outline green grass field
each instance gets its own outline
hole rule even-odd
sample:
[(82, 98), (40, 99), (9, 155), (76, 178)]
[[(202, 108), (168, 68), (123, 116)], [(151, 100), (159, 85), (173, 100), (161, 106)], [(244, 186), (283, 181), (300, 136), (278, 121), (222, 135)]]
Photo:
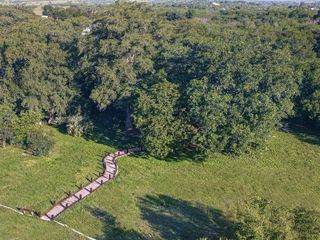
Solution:
[[(255, 195), (267, 198), (280, 205), (291, 207), (302, 206), (319, 210), (320, 188), (320, 134), (307, 132), (301, 128), (296, 128), (292, 133), (274, 132), (265, 148), (250, 154), (235, 158), (219, 155), (207, 161), (200, 163), (187, 158), (159, 160), (143, 154), (126, 157), (119, 160), (120, 171), (117, 179), (101, 188), (91, 196), (66, 211), (58, 220), (87, 234), (98, 239), (196, 239), (203, 236), (214, 238), (218, 236), (228, 236), (227, 227), (232, 224), (223, 214), (227, 212), (228, 206)], [(105, 137), (96, 141), (68, 136), (53, 128), (48, 128), (52, 133), (56, 142), (53, 152), (47, 157), (34, 157), (27, 154), (21, 149), (10, 147), (0, 150), (0, 203), (14, 207), (30, 207), (44, 212), (50, 205), (50, 200), (58, 200), (65, 197), (65, 191), (76, 191), (76, 185), (87, 183), (86, 177), (93, 176), (101, 170), (100, 162), (105, 153), (111, 152), (121, 145)], [(0, 207), (0, 239), (43, 239), (47, 236), (51, 239), (83, 239), (70, 231), (53, 223), (44, 222), (32, 217), (21, 216)], [(108, 144), (96, 143), (103, 142)]]

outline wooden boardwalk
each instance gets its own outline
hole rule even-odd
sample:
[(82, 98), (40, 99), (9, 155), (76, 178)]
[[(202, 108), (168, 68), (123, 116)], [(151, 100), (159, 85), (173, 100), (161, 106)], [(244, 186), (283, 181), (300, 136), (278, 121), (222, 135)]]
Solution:
[(104, 184), (116, 177), (118, 173), (118, 167), (116, 162), (117, 158), (125, 156), (132, 153), (142, 151), (142, 148), (138, 147), (127, 149), (117, 151), (108, 155), (103, 159), (103, 163), (104, 171), (102, 175), (97, 178), (92, 180), (89, 184), (81, 188), (77, 193), (71, 194), (66, 198), (60, 201), (50, 208), (47, 212), (40, 216), (41, 220), (51, 221), (56, 219), (60, 214), (73, 205), (78, 202), (85, 198), (91, 194)]

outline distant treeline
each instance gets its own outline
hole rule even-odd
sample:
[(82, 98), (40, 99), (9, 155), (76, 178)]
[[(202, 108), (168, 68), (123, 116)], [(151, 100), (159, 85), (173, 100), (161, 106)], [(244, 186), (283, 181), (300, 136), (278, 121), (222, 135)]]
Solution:
[[(225, 10), (205, 11), (183, 7), (172, 10), (163, 6), (157, 7), (144, 4), (118, 2), (113, 5), (96, 8), (76, 7), (65, 9), (49, 6), (44, 9), (49, 18), (41, 18), (22, 8), (0, 7), (0, 103), (10, 109), (19, 116), (25, 112), (39, 112), (51, 124), (65, 124), (72, 134), (81, 135), (100, 116), (107, 123), (110, 119), (120, 123), (113, 128), (134, 129), (140, 134), (142, 143), (149, 152), (158, 157), (164, 157), (175, 151), (190, 149), (201, 158), (216, 152), (239, 154), (249, 151), (263, 145), (273, 129), (281, 127), (284, 122), (294, 119), (316, 126), (320, 124), (320, 13), (305, 7), (269, 6), (267, 10), (253, 6), (239, 7)], [(0, 119), (6, 119), (0, 114)]]

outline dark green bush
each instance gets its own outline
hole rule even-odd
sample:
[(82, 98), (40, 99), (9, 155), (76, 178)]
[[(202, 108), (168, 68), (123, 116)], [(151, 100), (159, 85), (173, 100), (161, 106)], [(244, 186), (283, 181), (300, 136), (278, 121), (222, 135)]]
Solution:
[(316, 211), (304, 209), (300, 207), (293, 210), (294, 216), (294, 229), (297, 233), (298, 239), (320, 239), (320, 213)]
[(31, 131), (28, 135), (27, 139), (27, 143), (26, 145), (27, 149), (31, 151), (33, 155), (38, 156), (44, 156), (48, 155), (51, 149), (53, 148), (54, 144), (53, 140), (48, 136), (38, 131)]
[(20, 144), (25, 148), (28, 143), (28, 138), (31, 132), (34, 132), (39, 126), (40, 121), (41, 123), (42, 116), (40, 112), (34, 111), (28, 111), (21, 113), (17, 119), (13, 122), (14, 139), (16, 144)]
[(236, 239), (287, 239), (298, 240), (302, 239), (307, 240), (320, 239), (320, 213), (316, 211), (299, 208), (291, 209), (283, 207), (278, 207), (268, 200), (259, 198), (255, 198), (239, 206), (236, 214), (235, 221), (238, 229), (236, 233)]
[(13, 139), (14, 136), (13, 123), (16, 119), (16, 115), (15, 113), (10, 107), (3, 104), (0, 104), (0, 140), (2, 144), (2, 147), (5, 147), (7, 143), (11, 143)]

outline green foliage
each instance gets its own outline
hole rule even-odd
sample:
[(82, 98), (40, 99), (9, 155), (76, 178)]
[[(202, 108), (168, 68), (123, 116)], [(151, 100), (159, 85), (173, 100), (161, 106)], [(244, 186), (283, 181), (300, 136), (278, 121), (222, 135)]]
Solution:
[(17, 117), (14, 111), (8, 106), (0, 104), (0, 140), (2, 143), (2, 147), (5, 147), (8, 142), (10, 143), (13, 139), (14, 134), (13, 125), (13, 124)]
[[(0, 19), (4, 21), (0, 28), (0, 103), (12, 106), (17, 114), (27, 111), (37, 111), (42, 113), (51, 124), (56, 119), (69, 119), (68, 126), (70, 134), (79, 135), (84, 134), (87, 123), (76, 112), (80, 112), (87, 117), (93, 119), (97, 110), (106, 114), (111, 112), (122, 126), (124, 115), (126, 130), (133, 128), (129, 111), (134, 112), (135, 126), (140, 130), (143, 142), (152, 154), (162, 157), (181, 149), (195, 150), (198, 156), (205, 157), (217, 152), (237, 154), (243, 154), (264, 145), (272, 130), (280, 126), (281, 122), (293, 116), (319, 123), (320, 107), (318, 61), (320, 41), (318, 14), (305, 5), (291, 7), (269, 5), (263, 10), (258, 5), (237, 3), (221, 3), (225, 11), (217, 11), (221, 7), (207, 3), (160, 4), (156, 7), (140, 3), (129, 3), (118, 1), (113, 5), (102, 7), (73, 6), (69, 8), (46, 6), (45, 13), (53, 17), (43, 19), (33, 15), (28, 9), (0, 8)], [(91, 28), (90, 34), (80, 35), (85, 26)], [(158, 77), (159, 72), (166, 77)], [(174, 101), (169, 105), (170, 97)]]
[(42, 132), (38, 130), (32, 130), (27, 134), (26, 148), (31, 151), (33, 155), (38, 156), (44, 156), (48, 155), (51, 149), (53, 148), (54, 144), (53, 140), (48, 136)]
[(1, 51), (0, 60), (0, 84), (4, 94), (1, 97), (0, 101), (14, 105), (16, 110), (19, 112), (28, 110), (39, 111), (48, 116), (66, 114), (68, 105), (71, 101), (75, 94), (75, 85), (72, 81), (74, 73), (71, 70), (71, 62), (68, 58), (73, 54), (70, 51), (70, 46), (77, 31), (71, 22), (53, 22), (52, 20), (36, 19), (32, 18), (10, 27), (10, 33), (0, 36), (0, 47)]
[(320, 239), (320, 213), (316, 211), (307, 210), (307, 209), (300, 207), (293, 210), (294, 218), (294, 229), (297, 233), (297, 238), (300, 239), (309, 239), (311, 240), (316, 239)]
[[(319, 193), (317, 185), (319, 162), (318, 138), (296, 136), (309, 143), (302, 143), (294, 137), (271, 131), (292, 116), (319, 122), (319, 77), (320, 35), (319, 14), (305, 6), (282, 6), (236, 3), (221, 3), (221, 9), (208, 3), (170, 3), (156, 7), (144, 4), (118, 2), (97, 11), (87, 11), (77, 7), (68, 9), (46, 7), (46, 12), (54, 18), (42, 19), (24, 8), (0, 7), (0, 136), (3, 143), (12, 143), (11, 139), (31, 149), (34, 154), (47, 154), (52, 143), (48, 137), (35, 130), (42, 117), (39, 112), (49, 118), (67, 119), (68, 133), (77, 136), (84, 134), (98, 110), (116, 117), (115, 122), (122, 127), (123, 109), (130, 109), (145, 146), (152, 155), (163, 158), (178, 150), (194, 150), (204, 157), (216, 152), (217, 158), (200, 166), (188, 161), (182, 161), (173, 165), (163, 161), (135, 156), (135, 161), (123, 159), (124, 168), (139, 169), (146, 174), (137, 179), (137, 171), (128, 171), (121, 184), (125, 184), (130, 191), (124, 192), (116, 186), (107, 202), (121, 204), (120, 197), (128, 203), (128, 211), (116, 212), (126, 227), (144, 228), (146, 217), (156, 227), (161, 222), (159, 229), (173, 239), (181, 226), (189, 226), (181, 213), (168, 221), (170, 212), (166, 212), (165, 221), (157, 221), (160, 215), (150, 211), (142, 215), (132, 197), (148, 193), (153, 189), (157, 192), (167, 191), (179, 198), (186, 198), (219, 207), (225, 198), (236, 198), (245, 194), (258, 192), (289, 206), (294, 206), (300, 203), (309, 207), (316, 206)], [(34, 162), (30, 155), (27, 160), (16, 148), (0, 149), (1, 161), (6, 161), (8, 172), (1, 172), (0, 182), (4, 186), (12, 186), (11, 176), (17, 176), (14, 182), (15, 192), (5, 187), (0, 197), (19, 206), (28, 202), (46, 207), (47, 199), (52, 198), (51, 192), (45, 188), (55, 180), (58, 186), (64, 186), (65, 179), (76, 181), (92, 172), (91, 160), (95, 159), (105, 152), (105, 145), (66, 136), (58, 135), (61, 140), (51, 161)], [(276, 207), (267, 201), (260, 199), (247, 203), (239, 212), (239, 238), (266, 239), (319, 239), (319, 212), (302, 209), (289, 210), (282, 207)], [(235, 162), (231, 156), (223, 156), (219, 153), (246, 153), (265, 144), (265, 140), (272, 135), (272, 143), (266, 149), (241, 156)], [(42, 193), (36, 196), (29, 189), (25, 194), (27, 199), (17, 198), (16, 192), (24, 194), (25, 184)], [(79, 225), (85, 229), (87, 222), (96, 227), (99, 222), (88, 212), (86, 222)], [(89, 26), (92, 30), (90, 34), (82, 36), (80, 31)], [(33, 174), (17, 174), (15, 170), (29, 171)], [(79, 162), (85, 164), (79, 174)], [(292, 185), (292, 175), (299, 181)], [(28, 176), (20, 184), (20, 176)], [(48, 180), (42, 174), (49, 171)], [(158, 238), (157, 233), (152, 233), (151, 238)], [(84, 151), (83, 161), (78, 158)], [(80, 209), (80, 215), (88, 210)], [(143, 224), (135, 221), (140, 217)], [(152, 231), (149, 226), (142, 230)], [(215, 177), (211, 172), (220, 172)], [(230, 176), (235, 177), (235, 181), (230, 181)], [(207, 198), (210, 193), (214, 199)], [(21, 116), (15, 120), (15, 114)]]
[(208, 82), (205, 78), (201, 81), (197, 80), (192, 81), (188, 90), (189, 111), (188, 112), (189, 122), (193, 125), (192, 133), (192, 137), (191, 142), (196, 145), (198, 152), (202, 155), (208, 155), (210, 152), (221, 151), (223, 150), (226, 141), (222, 141), (226, 136), (220, 135), (218, 131), (221, 130), (223, 125), (226, 124), (227, 118), (227, 112), (229, 101), (228, 97), (221, 96), (215, 89), (208, 89)]
[(175, 144), (181, 141), (183, 124), (178, 118), (177, 120), (178, 114), (176, 105), (180, 95), (179, 94), (177, 86), (165, 80), (155, 84), (149, 89), (144, 91), (140, 91), (134, 114), (134, 119), (137, 127), (141, 130), (144, 147), (153, 155), (161, 158), (165, 157), (175, 149)]
[(26, 20), (34, 17), (34, 14), (32, 13), (32, 9), (21, 5), (17, 6), (3, 6), (3, 4), (0, 8), (0, 32), (6, 32), (10, 30), (8, 27), (16, 24), (20, 22), (26, 21)]
[(238, 230), (236, 234), (239, 239), (293, 239), (297, 239), (293, 230), (294, 223), (292, 214), (285, 208), (279, 208), (272, 206), (270, 202), (264, 199), (257, 198), (251, 201), (245, 203), (245, 205), (240, 206), (238, 216), (237, 215)]
[(14, 134), (15, 138), (15, 142), (18, 143), (22, 144), (24, 147), (27, 142), (28, 137), (28, 133), (37, 128), (37, 124), (41, 124), (42, 114), (38, 112), (32, 111), (29, 111), (22, 113), (13, 123)]
[(240, 239), (307, 239), (305, 240), (319, 239), (320, 235), (320, 213), (315, 211), (307, 210), (304, 208), (296, 208), (292, 210), (282, 207), (276, 207), (269, 201), (260, 198), (256, 198), (246, 202), (239, 206), (236, 221), (238, 228), (236, 235)]
[(295, 18), (300, 20), (301, 21), (306, 21), (310, 19), (314, 16), (314, 13), (308, 9), (307, 8), (299, 7), (290, 12), (289, 17), (291, 18)]
[[(287, 117), (293, 113), (293, 100), (298, 88), (299, 75), (295, 76), (292, 66), (291, 53), (287, 48), (275, 48), (261, 41), (260, 37), (254, 34), (248, 35), (241, 31), (223, 32), (219, 30), (214, 31), (209, 27), (190, 24), (178, 32), (176, 42), (165, 49), (161, 57), (170, 81), (179, 84), (182, 98), (179, 111), (183, 113), (183, 117), (190, 127), (190, 143), (195, 146), (199, 153), (205, 156), (213, 152), (243, 153), (263, 144), (264, 140), (269, 136), (271, 130), (279, 124), (281, 119)], [(222, 34), (223, 38), (217, 37)], [(236, 37), (237, 42), (233, 42)]]
[(43, 14), (54, 18), (57, 19), (65, 20), (69, 18), (73, 18), (83, 16), (90, 16), (90, 8), (88, 7), (85, 9), (82, 8), (77, 6), (73, 6), (66, 8), (62, 7), (58, 7), (50, 5), (47, 5), (43, 7)]
[(153, 63), (152, 58), (154, 55), (161, 36), (161, 30), (158, 29), (162, 21), (157, 17), (155, 11), (145, 4), (128, 3), (124, 4), (119, 4), (106, 9), (101, 15), (103, 16), (94, 22), (92, 28), (92, 34), (89, 35), (89, 41), (85, 41), (85, 46), (82, 52), (84, 55), (82, 62), (84, 79), (88, 88), (86, 90), (92, 100), (97, 103), (99, 109), (104, 110), (111, 104), (117, 101), (125, 99), (129, 97), (134, 93), (137, 83), (143, 79), (146, 74), (150, 74), (153, 69)]
[(86, 132), (92, 128), (92, 124), (89, 118), (80, 114), (75, 114), (77, 115), (72, 115), (68, 117), (66, 125), (68, 134), (74, 136), (79, 137), (86, 133)]
[(194, 11), (190, 9), (188, 9), (186, 13), (186, 18), (190, 19), (193, 18), (194, 15)]
[(299, 105), (303, 107), (301, 108), (299, 112), (301, 117), (308, 119), (310, 119), (318, 123), (320, 123), (320, 67), (320, 63), (318, 59), (317, 59), (310, 63), (309, 68), (306, 72), (303, 80), (303, 84), (301, 86), (301, 94), (299, 97)]

